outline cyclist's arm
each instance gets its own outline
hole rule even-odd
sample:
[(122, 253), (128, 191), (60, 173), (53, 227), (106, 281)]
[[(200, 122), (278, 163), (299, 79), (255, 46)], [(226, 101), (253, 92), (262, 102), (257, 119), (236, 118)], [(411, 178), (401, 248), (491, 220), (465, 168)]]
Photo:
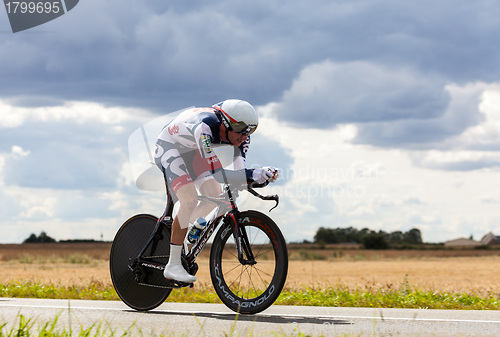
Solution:
[(222, 165), (219, 159), (213, 150), (212, 145), (213, 136), (210, 127), (202, 122), (194, 131), (194, 135), (201, 155), (208, 165), (210, 171), (214, 178), (220, 183), (228, 183), (232, 185), (241, 185), (246, 183), (247, 174), (245, 169), (241, 170), (225, 170)]
[(254, 169), (250, 169), (246, 168), (246, 155), (250, 145), (250, 141), (251, 137), (249, 136), (246, 141), (242, 143), (239, 147), (234, 147), (233, 166), (237, 171), (243, 171), (244, 169), (246, 182), (249, 183), (254, 182), (252, 176)]

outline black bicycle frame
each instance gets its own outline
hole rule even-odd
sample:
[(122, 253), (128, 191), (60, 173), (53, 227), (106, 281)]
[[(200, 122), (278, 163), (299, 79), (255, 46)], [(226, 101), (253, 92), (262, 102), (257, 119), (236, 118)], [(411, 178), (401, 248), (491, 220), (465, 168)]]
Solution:
[[(240, 226), (239, 219), (239, 212), (229, 185), (225, 185), (225, 194), (228, 198), (220, 198), (205, 196), (199, 196), (198, 200), (212, 202), (218, 205), (217, 216), (208, 223), (203, 230), (198, 240), (184, 256), (190, 268), (194, 263), (196, 259), (215, 230), (221, 222), (229, 221), (232, 229), (236, 245), (239, 262), (244, 265), (252, 265), (256, 263), (244, 226)], [(164, 258), (169, 256), (156, 256), (154, 255), (158, 242), (161, 238), (163, 226), (170, 230), (173, 222), (172, 215), (174, 202), (167, 188), (167, 203), (165, 211), (162, 216), (158, 219), (156, 226), (146, 244), (135, 259), (133, 265), (129, 267), (133, 272), (134, 266), (138, 266), (159, 270), (163, 270), (166, 266), (163, 264), (145, 260), (150, 259), (163, 257)], [(278, 196), (262, 196), (256, 192), (249, 186), (248, 191), (253, 195), (263, 200), (274, 200), (278, 204), (279, 200)], [(150, 256), (143, 256), (150, 245), (152, 245)], [(245, 260), (244, 256), (248, 257)]]

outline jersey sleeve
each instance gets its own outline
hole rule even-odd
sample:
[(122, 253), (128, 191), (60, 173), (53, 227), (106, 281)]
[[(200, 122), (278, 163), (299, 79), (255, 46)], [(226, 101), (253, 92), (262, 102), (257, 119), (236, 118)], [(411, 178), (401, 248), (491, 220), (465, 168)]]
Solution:
[(212, 146), (212, 142), (213, 138), (211, 129), (208, 125), (202, 122), (199, 126), (194, 129), (193, 135), (196, 141), (197, 147), (199, 151), (201, 156), (208, 166), (208, 167), (213, 174), (217, 169), (223, 168), (219, 159), (215, 153)]
[(234, 147), (234, 149), (233, 166), (235, 170), (240, 171), (245, 170), (245, 171), (247, 182), (253, 182), (253, 180), (252, 175), (254, 170), (252, 169), (247, 169), (246, 166), (246, 155), (250, 145), (250, 136), (249, 136), (246, 141), (241, 144), (238, 148)]

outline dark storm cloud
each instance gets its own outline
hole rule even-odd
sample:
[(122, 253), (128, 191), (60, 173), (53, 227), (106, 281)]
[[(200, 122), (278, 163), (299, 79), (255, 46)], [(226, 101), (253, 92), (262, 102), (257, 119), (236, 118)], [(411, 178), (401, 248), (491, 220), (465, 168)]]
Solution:
[(412, 118), (387, 122), (358, 124), (358, 133), (354, 141), (355, 143), (368, 144), (384, 147), (396, 147), (414, 149), (450, 149), (458, 147), (470, 147), (474, 144), (462, 144), (446, 142), (448, 138), (459, 135), (465, 131), (468, 127), (478, 124), (484, 120), (484, 115), (480, 112), (478, 107), (481, 99), (481, 94), (484, 88), (482, 85), (471, 85), (464, 87), (451, 86), (447, 87), (447, 91), (452, 97), (447, 107), (443, 111), (443, 115), (423, 120)]
[(276, 112), (279, 118), (290, 121), (299, 126), (328, 128), (340, 123), (359, 123), (404, 120), (424, 120), (438, 117), (443, 114), (449, 101), (449, 95), (444, 89), (444, 81), (434, 78), (427, 78), (414, 71), (404, 69), (390, 68), (365, 62), (337, 63), (327, 61), (306, 67), (294, 82), (290, 90), (286, 91), (283, 97), (283, 103), (277, 108)]
[[(200, 5), (191, 9), (185, 8), (181, 2), (166, 6), (160, 2), (140, 1), (89, 1), (71, 13), (43, 28), (52, 30), (56, 33), (43, 35), (23, 34), (9, 36), (3, 41), (0, 53), (0, 60), (10, 65), (1, 71), (3, 97), (10, 97), (35, 95), (62, 98), (68, 100), (88, 100), (121, 105), (154, 108), (162, 112), (190, 105), (203, 105), (216, 102), (228, 97), (243, 97), (258, 105), (278, 96), (272, 88), (285, 86), (287, 69), (284, 64), (279, 67), (279, 56), (284, 51), (277, 50), (278, 55), (274, 55), (269, 45), (272, 41), (257, 42), (261, 36), (253, 34), (253, 25), (239, 19), (242, 13), (230, 5), (226, 13), (215, 6)], [(272, 67), (276, 76), (267, 78), (263, 77)]]
[(497, 65), (498, 45), (496, 41), (500, 31), (500, 22), (496, 17), (500, 5), (495, 2), (442, 1), (404, 2), (394, 0), (330, 1), (316, 0), (311, 2), (291, 1), (280, 3), (261, 1), (244, 2), (224, 1), (207, 2), (112, 0), (107, 1), (87, 0), (63, 17), (29, 31), (2, 36), (0, 43), (0, 62), (5, 65), (0, 70), (0, 97), (17, 106), (54, 106), (65, 100), (95, 101), (110, 105), (142, 107), (163, 114), (188, 106), (204, 106), (229, 97), (246, 99), (255, 105), (281, 101), (278, 117), (299, 127), (327, 128), (339, 123), (356, 123), (359, 127), (355, 142), (386, 147), (421, 148), (458, 134), (481, 119), (476, 109), (466, 110), (464, 106), (459, 113), (449, 117), (450, 92), (445, 88), (448, 83), (492, 82), (500, 79), (500, 69)]
[[(241, 97), (257, 105), (278, 100), (296, 75), (308, 65), (330, 59), (334, 62), (365, 61), (392, 66), (413, 68), (424, 73), (433, 73), (447, 81), (497, 80), (500, 70), (497, 66), (497, 39), (500, 23), (496, 17), (499, 5), (495, 2), (429, 1), (410, 3), (392, 0), (378, 1), (290, 1), (283, 3), (259, 1), (223, 1), (207, 2), (112, 0), (107, 1), (89, 0), (79, 4), (74, 10), (58, 19), (29, 31), (3, 36), (0, 45), (0, 62), (5, 65), (0, 72), (2, 97), (43, 96), (52, 99), (96, 101), (113, 105), (140, 106), (163, 112), (191, 105), (204, 105), (229, 97)], [(50, 31), (50, 34), (29, 34), (38, 31)], [(28, 106), (34, 102), (26, 100)]]

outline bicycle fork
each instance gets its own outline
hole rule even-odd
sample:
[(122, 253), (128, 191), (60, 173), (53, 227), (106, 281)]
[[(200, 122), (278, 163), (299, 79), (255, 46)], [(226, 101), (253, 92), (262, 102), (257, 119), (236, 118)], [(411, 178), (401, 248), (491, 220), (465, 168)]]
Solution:
[[(256, 263), (255, 258), (251, 249), (250, 243), (244, 226), (240, 225), (239, 221), (239, 217), (238, 212), (234, 211), (228, 214), (233, 230), (233, 235), (235, 240), (238, 258), (239, 262), (243, 265), (255, 265)], [(244, 258), (246, 255), (247, 259)]]

